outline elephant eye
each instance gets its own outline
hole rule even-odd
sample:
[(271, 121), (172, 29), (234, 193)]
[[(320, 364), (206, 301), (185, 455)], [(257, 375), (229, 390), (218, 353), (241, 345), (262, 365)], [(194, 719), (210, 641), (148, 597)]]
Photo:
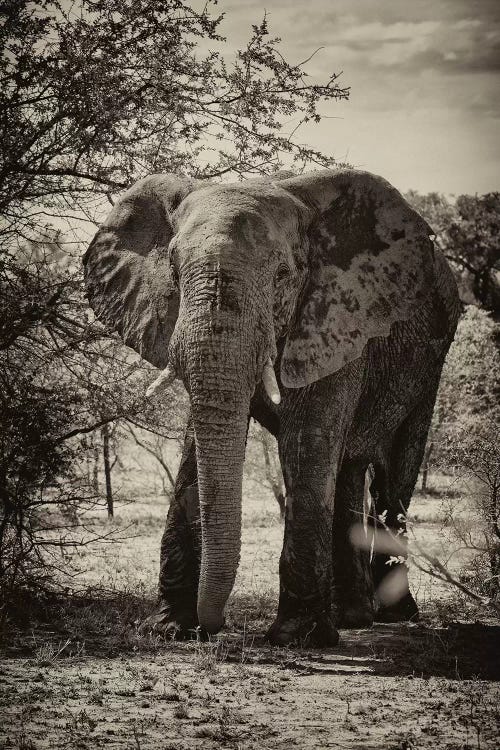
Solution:
[(288, 278), (290, 274), (290, 270), (286, 264), (280, 264), (277, 269), (275, 273), (275, 284), (280, 284)]

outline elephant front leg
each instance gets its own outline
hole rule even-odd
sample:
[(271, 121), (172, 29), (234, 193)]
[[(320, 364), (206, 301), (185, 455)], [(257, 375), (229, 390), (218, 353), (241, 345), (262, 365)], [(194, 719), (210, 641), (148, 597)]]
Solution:
[(280, 563), (280, 597), (277, 617), (267, 634), (270, 641), (278, 646), (293, 643), (302, 646), (335, 646), (338, 641), (338, 633), (334, 625), (331, 609), (332, 577), (332, 557), (331, 536), (335, 471), (332, 467), (330, 434), (318, 431), (300, 431), (281, 448), (282, 462), (287, 490), (284, 542)]
[(160, 556), (159, 599), (156, 611), (142, 624), (142, 630), (150, 630), (174, 638), (185, 638), (191, 636), (198, 624), (197, 613), (197, 602), (201, 549), (201, 538), (197, 471), (194, 440), (192, 428), (189, 423), (186, 433), (182, 457), (176, 481), (174, 495), (169, 508), (165, 529), (162, 537)]

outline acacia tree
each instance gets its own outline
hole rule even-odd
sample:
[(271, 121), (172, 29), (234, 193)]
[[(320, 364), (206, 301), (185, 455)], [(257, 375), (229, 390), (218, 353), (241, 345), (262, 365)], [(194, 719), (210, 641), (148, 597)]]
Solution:
[(5, 156), (0, 175), (0, 210), (8, 220), (6, 231), (20, 238), (41, 221), (40, 206), (50, 214), (81, 215), (93, 220), (103, 197), (128, 186), (135, 179), (149, 172), (180, 172), (213, 179), (226, 174), (266, 173), (280, 167), (287, 156), (302, 165), (310, 161), (329, 166), (334, 160), (297, 142), (282, 128), (282, 118), (294, 119), (294, 133), (302, 122), (321, 119), (316, 106), (322, 101), (348, 97), (348, 89), (339, 87), (336, 74), (321, 83), (309, 83), (303, 66), (287, 63), (278, 50), (279, 39), (269, 36), (266, 19), (254, 26), (247, 46), (236, 54), (235, 62), (229, 66), (222, 51), (199, 52), (201, 43), (215, 48), (225, 40), (217, 31), (223, 16), (211, 17), (208, 4), (200, 13), (181, 0), (84, 0), (69, 5), (57, 0), (3, 0), (2, 11), (0, 74), (0, 129)]
[(126, 360), (124, 347), (104, 335), (101, 328), (87, 322), (79, 283), (67, 269), (53, 262), (51, 250), (56, 244), (38, 242), (32, 253), (28, 246), (22, 258), (3, 257), (1, 262), (0, 287), (2, 314), (0, 329), (0, 590), (2, 603), (12, 604), (20, 587), (45, 586), (54, 570), (54, 556), (57, 548), (61, 554), (74, 542), (77, 523), (77, 510), (87, 509), (97, 501), (92, 485), (77, 468), (85, 451), (82, 438), (98, 427), (124, 415), (147, 414), (144, 403), (144, 365)]
[[(0, 554), (11, 556), (1, 570), (17, 570), (11, 539), (19, 540), (23, 562), (37, 548), (37, 518), (50, 499), (59, 504), (70, 498), (69, 481), (76, 457), (83, 448), (81, 438), (119, 418), (168, 434), (168, 416), (148, 408), (143, 396), (147, 367), (93, 321), (85, 305), (78, 254), (81, 240), (88, 237), (117, 192), (149, 172), (174, 172), (212, 179), (273, 172), (285, 163), (331, 165), (334, 160), (294, 140), (301, 123), (320, 120), (319, 103), (348, 96), (348, 89), (339, 87), (335, 73), (319, 84), (309, 80), (303, 64), (288, 64), (279, 51), (279, 39), (269, 36), (266, 19), (252, 27), (248, 44), (229, 62), (224, 38), (218, 33), (222, 17), (211, 15), (212, 2), (199, 12), (182, 0), (36, 0), (2, 0), (0, 7), (0, 136), (2, 151), (0, 170), (0, 371), (2, 406)], [(294, 122), (289, 133), (281, 123)]]

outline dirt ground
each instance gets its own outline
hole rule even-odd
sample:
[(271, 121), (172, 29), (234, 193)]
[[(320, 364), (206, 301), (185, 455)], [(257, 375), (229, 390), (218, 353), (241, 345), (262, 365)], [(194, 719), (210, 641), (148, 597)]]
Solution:
[[(0, 748), (23, 750), (108, 747), (123, 750), (183, 750), (187, 748), (230, 748), (235, 750), (297, 748), (365, 748), (369, 750), (468, 749), (500, 749), (500, 627), (492, 621), (466, 623), (447, 587), (412, 570), (412, 586), (424, 615), (420, 625), (379, 625), (365, 631), (341, 631), (341, 642), (335, 649), (309, 650), (271, 648), (262, 637), (274, 616), (278, 587), (278, 565), (283, 529), (275, 501), (261, 484), (246, 478), (242, 561), (228, 610), (226, 630), (210, 642), (174, 643), (139, 634), (136, 626), (152, 605), (158, 569), (159, 544), (167, 501), (159, 496), (156, 487), (138, 488), (127, 471), (117, 477), (122, 497), (135, 502), (118, 503), (114, 522), (102, 521), (103, 510), (86, 520), (87, 527), (107, 525), (123, 539), (106, 545), (85, 547), (72, 560), (81, 572), (78, 585), (90, 587), (77, 603), (54, 612), (46, 624), (15, 631), (3, 643), (0, 670)], [(436, 494), (414, 499), (417, 538), (434, 554), (449, 554), (442, 486)], [(450, 566), (464, 565), (460, 556), (450, 559)]]

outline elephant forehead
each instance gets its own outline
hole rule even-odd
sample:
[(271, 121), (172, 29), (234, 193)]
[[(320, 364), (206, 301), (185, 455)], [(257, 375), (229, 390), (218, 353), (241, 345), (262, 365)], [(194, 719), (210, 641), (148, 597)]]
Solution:
[(288, 252), (290, 245), (297, 235), (298, 224), (296, 219), (275, 216), (276, 210), (247, 189), (232, 186), (224, 187), (204, 188), (189, 196), (177, 210), (174, 218), (176, 233), (175, 243), (181, 253), (183, 248), (192, 254), (212, 251), (221, 254), (235, 255), (240, 249), (244, 256), (259, 262), (269, 258), (271, 250)]
[(246, 189), (232, 185), (226, 186), (217, 185), (204, 187), (188, 195), (174, 213), (174, 219), (177, 226), (182, 227), (197, 222), (219, 222), (225, 225), (240, 213), (259, 214), (259, 203)]

